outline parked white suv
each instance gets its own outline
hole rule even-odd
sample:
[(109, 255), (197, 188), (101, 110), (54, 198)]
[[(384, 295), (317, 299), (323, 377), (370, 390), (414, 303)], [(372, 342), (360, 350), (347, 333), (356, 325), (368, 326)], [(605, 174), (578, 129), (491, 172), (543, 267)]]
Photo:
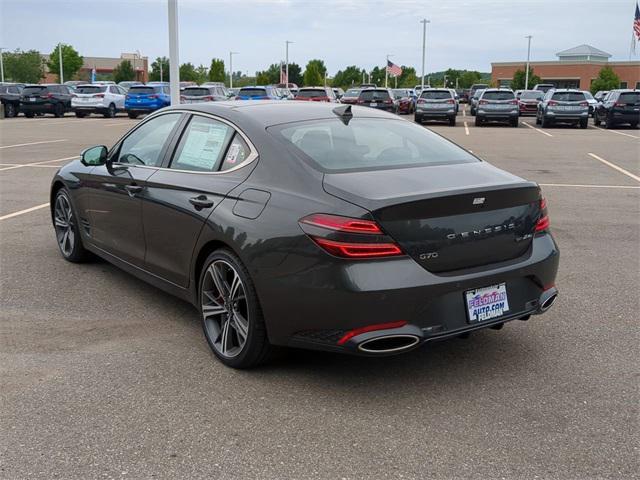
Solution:
[(96, 84), (86, 84), (77, 86), (71, 101), (71, 105), (77, 117), (81, 118), (92, 113), (101, 113), (107, 118), (113, 118), (118, 111), (124, 111), (124, 105), (126, 93), (124, 89), (118, 85)]

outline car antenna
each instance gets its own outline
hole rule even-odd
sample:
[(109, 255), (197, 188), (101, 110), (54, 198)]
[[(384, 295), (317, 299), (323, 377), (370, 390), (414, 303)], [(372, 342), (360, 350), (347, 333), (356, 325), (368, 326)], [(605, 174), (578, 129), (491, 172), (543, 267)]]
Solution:
[(340, 106), (333, 109), (332, 112), (338, 116), (345, 125), (348, 125), (350, 120), (354, 117), (351, 111), (351, 105), (347, 105), (345, 106)]

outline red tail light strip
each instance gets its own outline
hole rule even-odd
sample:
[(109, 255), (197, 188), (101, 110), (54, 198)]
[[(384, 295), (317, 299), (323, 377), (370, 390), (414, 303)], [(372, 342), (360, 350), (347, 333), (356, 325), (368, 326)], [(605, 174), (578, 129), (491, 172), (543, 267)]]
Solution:
[(344, 335), (337, 343), (338, 345), (342, 345), (352, 338), (358, 335), (369, 332), (388, 329), (399, 328), (406, 325), (408, 323), (405, 321), (397, 321), (393, 322), (371, 325), (351, 330)]
[(357, 243), (339, 242), (316, 237), (312, 237), (316, 243), (329, 253), (338, 257), (354, 259), (363, 258), (369, 258), (393, 256), (402, 255), (402, 251), (396, 244), (390, 243)]
[(332, 230), (351, 233), (375, 234), (379, 235), (383, 233), (377, 224), (373, 221), (356, 219), (328, 214), (313, 214), (303, 218), (300, 222), (311, 225)]
[(535, 227), (535, 232), (542, 232), (548, 230), (550, 226), (550, 222), (547, 211), (547, 205), (546, 201), (543, 197), (540, 201), (540, 206), (541, 214), (539, 219)]

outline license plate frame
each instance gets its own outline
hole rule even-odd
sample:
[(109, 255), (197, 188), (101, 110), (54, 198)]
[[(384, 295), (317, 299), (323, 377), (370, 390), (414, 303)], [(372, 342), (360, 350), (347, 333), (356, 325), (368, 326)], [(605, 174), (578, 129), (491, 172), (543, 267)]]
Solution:
[(491, 321), (502, 317), (509, 312), (508, 294), (505, 281), (501, 283), (487, 286), (465, 291), (464, 296), (465, 306), (467, 314), (467, 322), (470, 324), (479, 324)]

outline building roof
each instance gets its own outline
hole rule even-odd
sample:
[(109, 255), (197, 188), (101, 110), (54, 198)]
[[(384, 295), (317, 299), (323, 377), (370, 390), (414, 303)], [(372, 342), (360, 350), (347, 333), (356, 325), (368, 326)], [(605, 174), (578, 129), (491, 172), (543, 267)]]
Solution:
[(555, 54), (559, 57), (572, 56), (593, 56), (610, 58), (612, 55), (587, 44), (583, 44), (557, 53)]

